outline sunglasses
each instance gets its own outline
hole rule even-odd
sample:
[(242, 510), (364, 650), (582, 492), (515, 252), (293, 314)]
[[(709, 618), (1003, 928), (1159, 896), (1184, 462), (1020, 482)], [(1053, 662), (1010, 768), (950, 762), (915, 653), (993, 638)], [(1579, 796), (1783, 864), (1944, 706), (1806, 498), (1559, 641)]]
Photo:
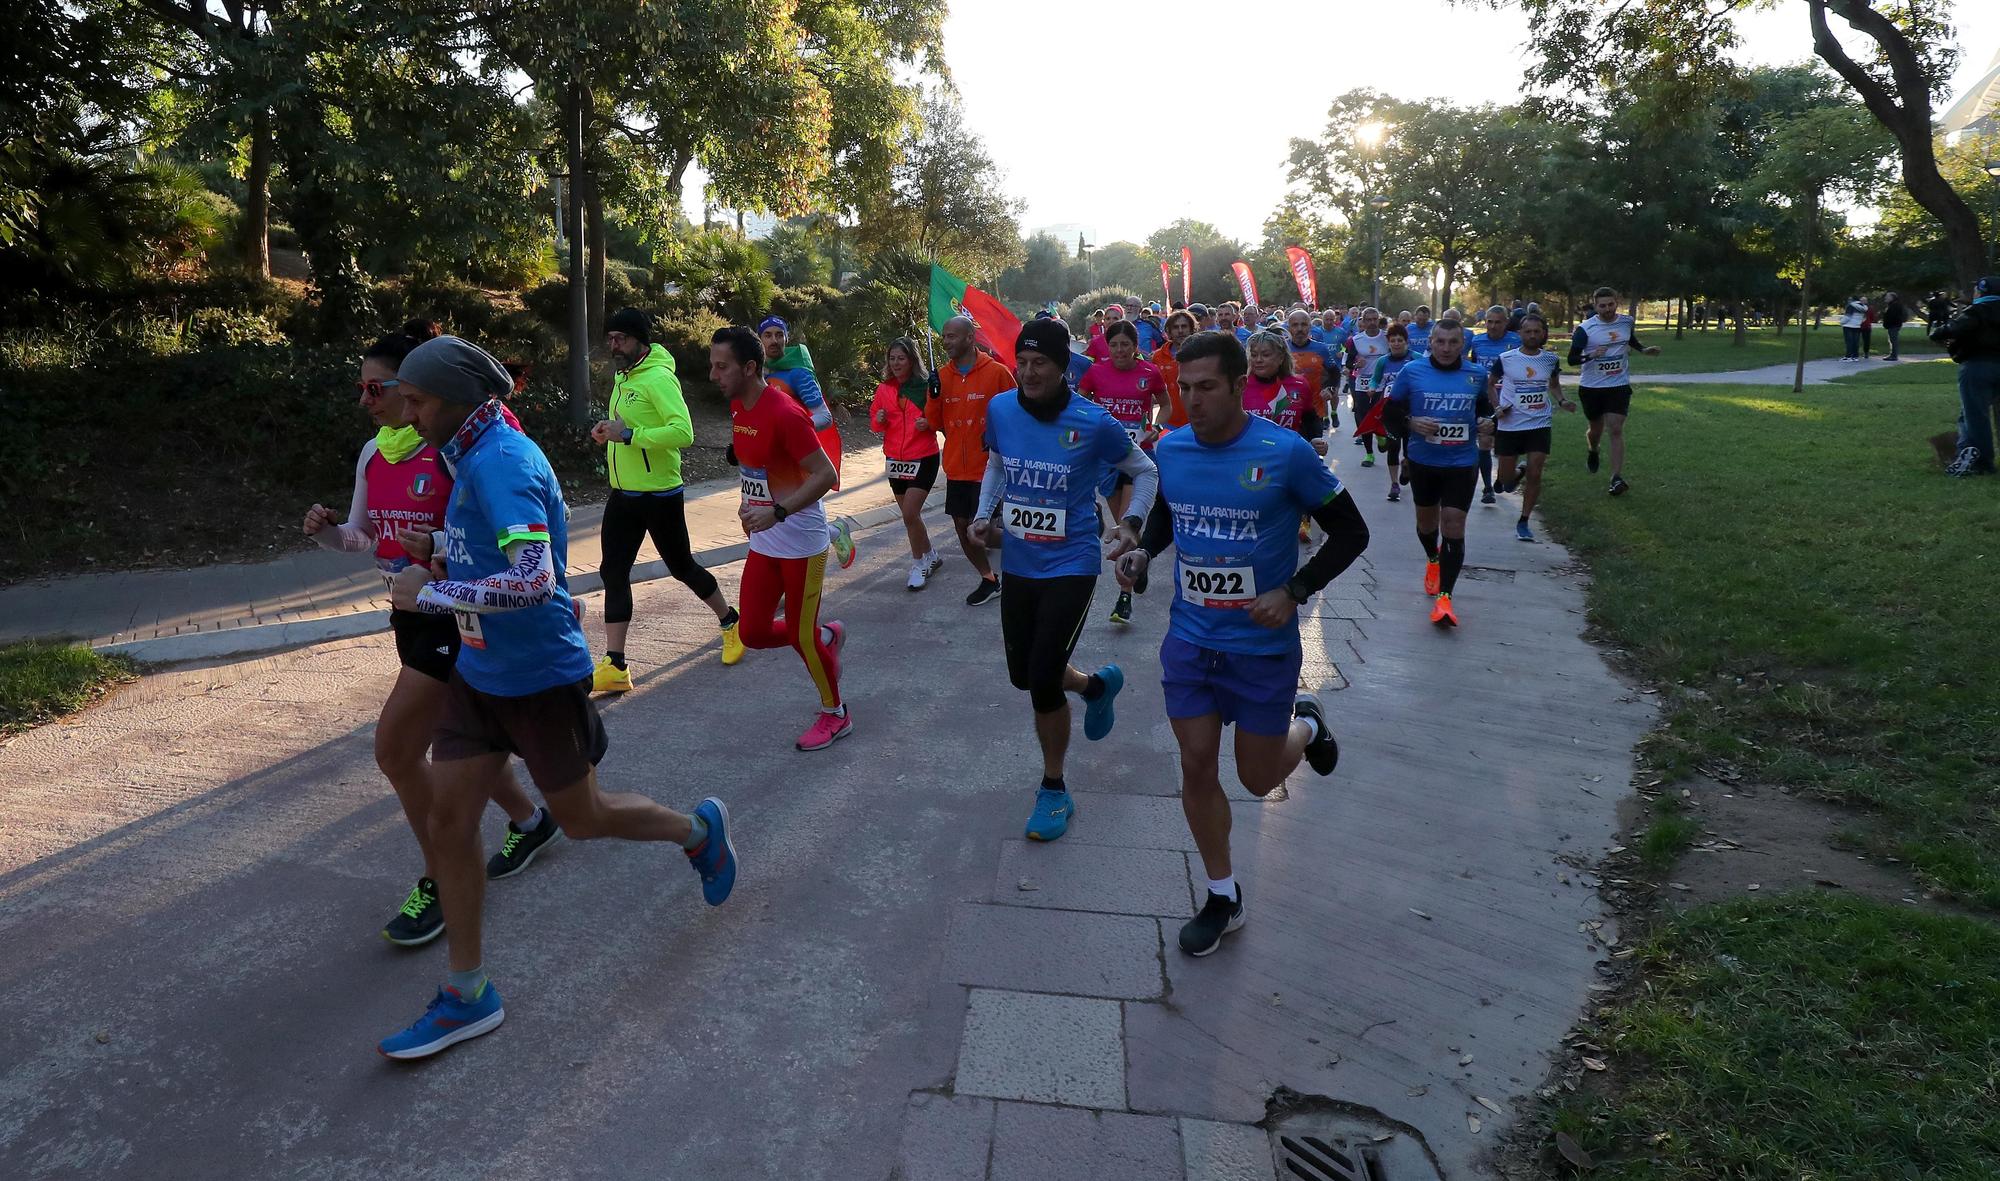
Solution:
[(400, 380), (392, 379), (386, 381), (372, 379), (356, 382), (357, 389), (363, 398), (379, 398), (386, 392), (394, 389), (400, 385)]

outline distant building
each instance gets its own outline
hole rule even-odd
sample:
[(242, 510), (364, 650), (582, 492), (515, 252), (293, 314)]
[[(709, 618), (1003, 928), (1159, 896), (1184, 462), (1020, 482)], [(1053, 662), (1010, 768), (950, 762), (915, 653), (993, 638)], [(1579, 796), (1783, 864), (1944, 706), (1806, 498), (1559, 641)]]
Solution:
[(1986, 71), (1972, 83), (1965, 94), (1944, 113), (1940, 120), (1940, 128), (1950, 143), (1965, 135), (1981, 136), (2000, 134), (2000, 52), (1996, 52)]

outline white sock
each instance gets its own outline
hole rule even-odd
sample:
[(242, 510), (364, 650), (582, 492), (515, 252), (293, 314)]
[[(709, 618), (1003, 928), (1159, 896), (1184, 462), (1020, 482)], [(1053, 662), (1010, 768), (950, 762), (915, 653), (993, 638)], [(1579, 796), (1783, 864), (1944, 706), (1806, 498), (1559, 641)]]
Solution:
[(1208, 888), (1210, 893), (1228, 898), (1233, 901), (1237, 899), (1237, 890), (1233, 874), (1223, 879), (1208, 879)]
[(818, 631), (819, 638), (823, 644), (829, 647), (833, 646), (835, 637), (831, 628), (821, 625)]
[(1294, 722), (1302, 722), (1307, 725), (1309, 730), (1308, 743), (1316, 740), (1320, 733), (1320, 729), (1316, 721), (1310, 715), (1299, 715), (1294, 718)]
[(510, 826), (514, 831), (525, 834), (532, 831), (542, 822), (544, 811), (539, 805), (535, 811), (527, 820), (519, 822), (510, 822)]
[(822, 713), (843, 717), (846, 715), (846, 708), (844, 703), (839, 706), (829, 709), (822, 706)]

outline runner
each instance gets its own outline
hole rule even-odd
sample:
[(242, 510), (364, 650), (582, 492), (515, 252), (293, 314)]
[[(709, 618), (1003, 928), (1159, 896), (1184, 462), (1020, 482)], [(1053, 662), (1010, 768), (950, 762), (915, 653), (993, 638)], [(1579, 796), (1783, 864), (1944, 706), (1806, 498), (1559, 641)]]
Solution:
[[(1338, 430), (1337, 405), (1334, 400), (1338, 392), (1340, 365), (1333, 350), (1325, 344), (1312, 339), (1313, 320), (1305, 310), (1291, 311), (1284, 321), (1294, 372), (1304, 379), (1313, 405), (1330, 430)], [(1372, 466), (1372, 449), (1365, 465)]]
[[(1115, 321), (1107, 327), (1105, 338), (1109, 352), (1108, 359), (1097, 362), (1077, 385), (1077, 392), (1103, 408), (1124, 430), (1133, 443), (1149, 452), (1160, 431), (1157, 423), (1172, 412), (1162, 373), (1152, 362), (1139, 358), (1136, 327), (1127, 321)], [(1099, 492), (1106, 499), (1111, 521), (1123, 520), (1132, 498), (1132, 480), (1124, 471), (1109, 470)], [(1110, 613), (1110, 622), (1121, 625), (1129, 624), (1134, 606), (1130, 591), (1119, 594)]]
[(1201, 303), (1197, 302), (1190, 305), (1187, 310), (1196, 318), (1197, 331), (1207, 331), (1216, 329), (1216, 311)]
[(1390, 352), (1380, 310), (1370, 307), (1362, 310), (1356, 329), (1349, 334), (1344, 344), (1344, 371), (1348, 378), (1351, 408), (1358, 421), (1365, 412), (1364, 401), (1370, 403), (1384, 391), (1373, 383), (1377, 362)]
[(1433, 329), (1429, 356), (1409, 362), (1397, 376), (1385, 405), (1384, 422), (1389, 430), (1406, 436), (1405, 468), (1409, 472), (1419, 538), (1426, 553), (1425, 593), (1436, 596), (1430, 620), (1441, 628), (1458, 626), (1451, 596), (1465, 557), (1464, 529), (1476, 481), (1476, 450), (1490, 438), (1492, 423), (1484, 372), (1463, 362), (1463, 328), (1456, 321), (1439, 320)]
[(1246, 302), (1237, 317), (1238, 323), (1235, 334), (1240, 343), (1246, 343), (1249, 337), (1263, 326), (1257, 305)]
[(1648, 356), (1659, 356), (1660, 348), (1639, 342), (1632, 317), (1618, 313), (1618, 292), (1605, 285), (1592, 294), (1596, 314), (1575, 328), (1567, 362), (1581, 367), (1578, 381), (1581, 402), (1588, 421), (1586, 469), (1594, 474), (1600, 470), (1599, 443), (1608, 434), (1612, 474), (1608, 492), (1616, 497), (1630, 488), (1622, 474), (1624, 455), (1623, 427), (1632, 399), (1628, 355), (1633, 348)]
[(1224, 332), (1242, 339), (1239, 332), (1241, 308), (1235, 302), (1224, 301), (1216, 310), (1214, 330)]
[(450, 679), (433, 744), (432, 852), (446, 923), (449, 974), (424, 1014), (408, 1028), (381, 1041), (379, 1052), (396, 1059), (422, 1058), (498, 1027), (505, 1018), (501, 998), (482, 964), (483, 875), (478, 820), (510, 753), (521, 755), (556, 824), (572, 839), (610, 838), (678, 843), (699, 876), (707, 903), (719, 906), (730, 894), (738, 870), (725, 805), (711, 795), (685, 816), (637, 794), (604, 792), (594, 772), (608, 742), (590, 694), (591, 655), (567, 587), (567, 511), (557, 479), (539, 447), (505, 422), (498, 399), (513, 383), (501, 364), (475, 345), (444, 335), (414, 349), (400, 367), (401, 392), (419, 433), (453, 467), (455, 484), (445, 516), (445, 578), (434, 582), (431, 567), (412, 563), (393, 575), (391, 597), (396, 610), (456, 620), (462, 647)]
[(1413, 317), (1406, 326), (1409, 351), (1420, 356), (1427, 352), (1429, 336), (1434, 324), (1430, 307), (1421, 303), (1414, 311)]
[[(808, 410), (814, 428), (833, 469), (835, 479), (831, 490), (839, 491), (843, 444), (816, 376), (810, 351), (804, 344), (790, 344), (788, 323), (773, 314), (758, 323), (757, 334), (763, 349), (763, 367), (770, 384), (777, 385)], [(842, 569), (850, 567), (856, 555), (850, 523), (842, 517), (833, 521), (829, 528), (829, 540)]]
[[(1230, 850), (1231, 810), (1219, 778), (1219, 755), (1223, 726), (1234, 724), (1237, 773), (1242, 786), (1261, 799), (1282, 784), (1304, 758), (1322, 777), (1334, 771), (1339, 750), (1317, 696), (1297, 691), (1303, 660), (1297, 609), (1352, 563), (1368, 543), (1368, 530), (1354, 501), (1318, 455), (1281, 427), (1246, 411), (1246, 356), (1239, 346), (1220, 334), (1200, 334), (1183, 348), (1181, 377), (1192, 428), (1165, 436), (1158, 445), (1162, 499), (1171, 514), (1150, 517), (1145, 545), (1117, 563), (1120, 583), (1131, 584), (1170, 541), (1177, 549), (1176, 593), (1160, 655), (1166, 710), (1180, 750), (1183, 810), (1202, 857), (1208, 886), (1205, 904), (1178, 934), (1183, 953), (1206, 956), (1244, 922), (1243, 893), (1234, 878)], [(1305, 512), (1319, 523), (1327, 539), (1302, 567), (1291, 541), (1291, 521)]]
[(1166, 337), (1160, 305), (1155, 302), (1146, 305), (1142, 313), (1135, 318), (1134, 323), (1139, 333), (1141, 354), (1149, 356), (1165, 345)]
[(1520, 322), (1521, 347), (1502, 354), (1489, 365), (1489, 395), (1496, 408), (1495, 447), (1502, 472), (1515, 472), (1523, 498), (1515, 533), (1520, 541), (1535, 542), (1529, 519), (1539, 498), (1542, 474), (1552, 438), (1553, 402), (1572, 413), (1577, 406), (1563, 397), (1560, 382), (1560, 367), (1555, 355), (1542, 349), (1547, 337), (1547, 324), (1539, 312), (1524, 312)]
[(936, 481), (940, 463), (937, 435), (924, 415), (930, 382), (913, 341), (900, 337), (889, 344), (885, 359), (883, 381), (877, 386), (870, 409), (870, 427), (882, 437), (888, 483), (899, 508), (912, 553), (912, 563), (906, 586), (911, 593), (921, 590), (943, 562), (932, 550), (930, 538), (921, 516), (924, 504)]
[(634, 610), (630, 574), (642, 541), (649, 535), (670, 573), (715, 612), (722, 635), (721, 662), (734, 666), (745, 652), (737, 631), (737, 614), (723, 596), (714, 577), (694, 559), (686, 519), (680, 452), (694, 442), (693, 424), (684, 400), (671, 353), (664, 345), (651, 344), (647, 315), (627, 307), (608, 317), (606, 339), (617, 368), (606, 419), (593, 426), (591, 440), (605, 446), (611, 490), (601, 522), (601, 564), (607, 651), (592, 673), (594, 692), (627, 692), (634, 686), (624, 648)]
[[(765, 382), (761, 364), (767, 352), (746, 328), (725, 328), (713, 334), (709, 376), (730, 400), (733, 446), (741, 474), (742, 503), (738, 514), (750, 545), (740, 583), (741, 638), (749, 649), (791, 646), (799, 653), (819, 694), (820, 710), (794, 746), (799, 751), (823, 750), (852, 732), (852, 722), (838, 690), (840, 652), (846, 636), (840, 621), (818, 622), (828, 543), (823, 498), (836, 477), (806, 412), (774, 382)], [(780, 600), (784, 606), (784, 630), (775, 625)]]
[[(982, 605), (1000, 594), (1001, 586), (985, 547), (970, 529), (978, 512), (979, 491), (988, 460), (984, 441), (988, 406), (992, 397), (1015, 387), (1014, 378), (1004, 365), (979, 351), (975, 344), (975, 326), (967, 316), (954, 316), (942, 326), (939, 337), (948, 362), (934, 375), (935, 389), (926, 403), (924, 417), (930, 429), (943, 431), (942, 467), (946, 480), (945, 510), (952, 520), (964, 555), (981, 578), (977, 586), (965, 597), (966, 605)], [(1036, 322), (1061, 323), (1038, 315)]]
[(1252, 335), (1246, 353), (1247, 374), (1244, 385), (1243, 402), (1247, 412), (1281, 426), (1307, 440), (1317, 454), (1326, 455), (1325, 424), (1315, 409), (1306, 380), (1292, 370), (1293, 353), (1285, 336), (1270, 330)]
[(1160, 371), (1169, 402), (1169, 411), (1163, 427), (1169, 431), (1187, 425), (1187, 414), (1178, 389), (1178, 364), (1174, 354), (1182, 344), (1197, 331), (1195, 317), (1187, 311), (1176, 311), (1168, 317), (1165, 324), (1166, 342), (1151, 357), (1152, 362)]
[[(1068, 333), (1055, 323), (1036, 321), (1023, 326), (1016, 346), (1020, 388), (995, 397), (988, 412), (987, 444), (990, 455), (974, 530), (981, 539), (1007, 534), (1003, 555), (1007, 586), (1001, 621), (1010, 682), (1030, 695), (1044, 771), (1025, 833), (1030, 840), (1055, 840), (1064, 834), (1075, 807), (1063, 774), (1072, 718), (1067, 693), (1078, 693), (1085, 701), (1084, 736), (1092, 741), (1106, 737), (1115, 723), (1114, 700), (1123, 684), (1123, 673), (1112, 663), (1087, 676), (1069, 664), (1091, 602), (1101, 560), (1118, 558), (1137, 545), (1141, 521), (1154, 502), (1158, 478), (1152, 463), (1108, 413), (1069, 390), (1062, 376), (1069, 348)], [(1095, 492), (1106, 469), (1114, 467), (1134, 478), (1131, 512), (1100, 546)]]
[[(1379, 425), (1383, 414), (1378, 408), (1398, 373), (1417, 356), (1410, 349), (1409, 325), (1392, 324), (1384, 331), (1388, 352), (1377, 360), (1371, 375), (1368, 394), (1355, 394), (1355, 411), (1358, 420), (1374, 419)], [(1401, 497), (1400, 489), (1408, 477), (1400, 460), (1404, 442), (1402, 433), (1391, 431), (1382, 426), (1383, 455), (1389, 470), (1389, 487), (1386, 500), (1397, 503)], [(1363, 409), (1363, 397), (1368, 408)]]
[[(379, 430), (361, 449), (346, 523), (321, 504), (314, 504), (304, 517), (303, 532), (327, 550), (372, 554), (385, 582), (413, 561), (400, 536), (405, 533), (428, 564), (432, 531), (442, 529), (453, 482), (437, 451), (410, 427), (396, 371), (420, 341), (401, 332), (380, 339), (364, 353), (360, 367), (360, 405)], [(375, 760), (396, 793), (423, 856), (425, 872), (381, 934), (399, 946), (423, 946), (444, 932), (429, 825), (434, 790), (428, 753), (459, 647), (458, 630), (448, 618), (392, 610), (390, 619), (401, 667), (379, 717), (374, 738)], [(493, 797), (510, 818), (506, 842), (488, 865), (488, 878), (509, 877), (528, 867), (542, 848), (562, 834), (553, 819), (537, 807), (504, 766), (494, 782)]]
[[(1520, 347), (1521, 337), (1507, 328), (1508, 312), (1503, 306), (1493, 305), (1484, 315), (1485, 332), (1468, 335), (1465, 357), (1467, 363), (1483, 369), (1489, 368), (1504, 352)], [(1493, 457), (1490, 451), (1481, 448), (1478, 457), (1478, 469), (1482, 485), (1481, 503), (1487, 505), (1496, 504)]]
[(1108, 359), (1109, 353), (1107, 334), (1111, 324), (1125, 320), (1125, 310), (1122, 305), (1113, 303), (1094, 314), (1089, 338), (1083, 353), (1093, 364)]

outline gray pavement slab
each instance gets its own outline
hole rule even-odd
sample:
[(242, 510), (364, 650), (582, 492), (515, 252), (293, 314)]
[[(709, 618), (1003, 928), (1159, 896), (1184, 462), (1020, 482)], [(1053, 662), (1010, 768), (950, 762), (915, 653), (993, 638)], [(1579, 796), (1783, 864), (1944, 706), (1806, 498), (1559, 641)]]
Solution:
[(995, 1120), (991, 1181), (1109, 1181), (1113, 1178), (1177, 1181), (1183, 1176), (1179, 1132), (1175, 1121), (1113, 1112), (1100, 1112), (1001, 1102)]
[(1157, 921), (1147, 918), (965, 903), (954, 909), (945, 952), (944, 978), (957, 984), (1123, 999), (1158, 999), (1166, 988)]
[(1003, 844), (994, 879), (992, 900), (1008, 905), (1132, 915), (1187, 914), (1193, 902), (1186, 854), (1176, 850), (1138, 849), (1009, 840)]
[(1104, 1109), (1125, 1107), (1121, 1005), (1112, 1000), (974, 988), (970, 994), (955, 1083), (957, 1093)]
[(1254, 1126), (1184, 1118), (1179, 1121), (1186, 1181), (1274, 1181), (1276, 1166), (1269, 1132)]
[(991, 1150), (996, 1104), (992, 1099), (916, 1092), (909, 1097), (895, 1181), (986, 1181)]

